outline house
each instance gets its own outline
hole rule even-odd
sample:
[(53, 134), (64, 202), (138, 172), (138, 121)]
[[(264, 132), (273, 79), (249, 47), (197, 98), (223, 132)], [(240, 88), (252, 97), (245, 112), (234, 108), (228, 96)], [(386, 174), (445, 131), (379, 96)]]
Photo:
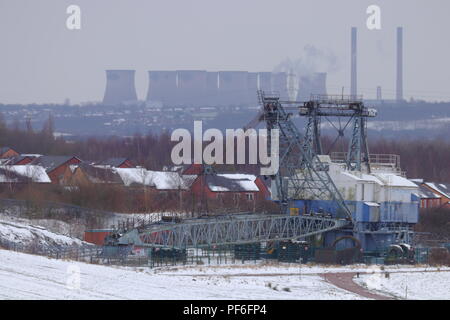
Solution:
[(440, 183), (427, 182), (423, 183), (423, 186), (427, 188), (440, 197), (440, 202), (439, 207), (441, 207), (450, 208), (450, 184), (446, 183)]
[(230, 197), (237, 201), (246, 201), (254, 203), (258, 200), (264, 200), (270, 197), (270, 192), (260, 177), (249, 174), (239, 174), (235, 173), (223, 174), (213, 174), (207, 174), (199, 175), (192, 185), (192, 192), (198, 197), (202, 197), (204, 196), (209, 199), (219, 199), (225, 197)]
[(222, 197), (230, 197), (237, 201), (245, 201), (254, 202), (258, 200), (264, 200), (270, 198), (270, 192), (268, 187), (261, 177), (252, 174), (234, 173), (217, 173), (216, 170), (217, 166), (214, 168), (210, 166), (206, 166), (201, 164), (192, 164), (184, 169), (183, 174), (193, 175), (197, 175), (198, 177), (193, 184), (191, 189), (197, 197), (202, 197), (204, 196), (209, 199), (218, 199)]
[(108, 184), (123, 185), (123, 182), (119, 174), (110, 168), (101, 166), (94, 166), (83, 162), (78, 164), (73, 165), (69, 165), (66, 169), (61, 180), (61, 184), (66, 185), (101, 184)]
[(74, 156), (42, 156), (34, 159), (29, 165), (35, 165), (42, 166), (46, 171), (52, 182), (52, 183), (56, 184), (60, 183), (62, 179), (67, 168), (71, 165), (78, 164), (82, 162), (80, 159)]
[(10, 158), (14, 157), (19, 155), (20, 154), (13, 149), (9, 147), (1, 147), (0, 150), (0, 157), (1, 159)]
[(125, 186), (133, 186), (137, 187), (142, 186), (147, 186), (159, 191), (177, 191), (181, 190), (185, 191), (189, 190), (197, 177), (196, 175), (184, 175), (177, 172), (165, 171), (153, 171), (142, 168), (116, 168), (112, 169), (119, 174)]
[(117, 168), (135, 168), (136, 166), (132, 161), (127, 158), (109, 158), (100, 162), (96, 163), (96, 165), (107, 166)]
[(418, 185), (419, 188), (418, 195), (420, 199), (420, 208), (426, 209), (429, 208), (436, 208), (440, 207), (441, 203), (441, 196), (431, 190), (422, 184), (425, 182), (421, 179), (411, 179), (411, 181)]
[(162, 191), (181, 190), (188, 191), (197, 176), (186, 175), (182, 175), (177, 172), (153, 171), (142, 168), (117, 168), (100, 165), (92, 165), (85, 163), (80, 164), (72, 165), (68, 166), (63, 176), (62, 181), (63, 185), (88, 184), (99, 184), (120, 185), (126, 187), (134, 188), (147, 187), (151, 189)]
[(43, 167), (34, 165), (30, 165), (6, 166), (2, 165), (0, 168), (0, 184), (12, 184), (41, 183), (45, 184), (47, 183), (51, 183), (51, 180), (47, 173)]
[(200, 164), (190, 164), (192, 165), (187, 165), (182, 169), (182, 173), (188, 175), (199, 175), (203, 173), (204, 169), (204, 165)]

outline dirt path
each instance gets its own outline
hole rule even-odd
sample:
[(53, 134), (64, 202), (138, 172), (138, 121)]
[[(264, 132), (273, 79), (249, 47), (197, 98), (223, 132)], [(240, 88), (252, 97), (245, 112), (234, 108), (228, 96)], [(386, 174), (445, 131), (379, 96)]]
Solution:
[(324, 273), (320, 276), (327, 281), (335, 286), (345, 290), (356, 294), (366, 298), (377, 300), (392, 300), (394, 298), (374, 293), (363, 287), (354, 282), (353, 279), (357, 274), (356, 272), (352, 273), (347, 272), (345, 273)]

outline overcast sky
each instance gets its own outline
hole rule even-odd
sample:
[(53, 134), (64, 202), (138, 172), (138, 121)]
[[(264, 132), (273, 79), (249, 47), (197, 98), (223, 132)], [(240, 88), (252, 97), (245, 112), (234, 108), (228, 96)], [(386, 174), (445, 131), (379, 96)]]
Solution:
[[(450, 100), (450, 0), (371, 0), (114, 0), (0, 0), (0, 103), (62, 102), (68, 97), (72, 103), (102, 100), (105, 83), (104, 69), (136, 69), (136, 85), (139, 98), (144, 99), (147, 88), (147, 70), (165, 70), (188, 69), (270, 71), (287, 58), (296, 59), (304, 55), (304, 46), (312, 46), (327, 57), (335, 57), (333, 64), (318, 64), (318, 71), (329, 71), (328, 93), (340, 93), (342, 85), (348, 92), (350, 80), (350, 27), (358, 27), (359, 52), (358, 71), (360, 93), (369, 98), (375, 97), (376, 87), (381, 84), (384, 98), (393, 97), (395, 88), (395, 30), (397, 26), (404, 26), (404, 98), (414, 97), (430, 100)], [(371, 31), (366, 28), (366, 8), (373, 3), (381, 7), (381, 30)], [(81, 30), (67, 30), (66, 25), (66, 9), (71, 3), (81, 6)]]

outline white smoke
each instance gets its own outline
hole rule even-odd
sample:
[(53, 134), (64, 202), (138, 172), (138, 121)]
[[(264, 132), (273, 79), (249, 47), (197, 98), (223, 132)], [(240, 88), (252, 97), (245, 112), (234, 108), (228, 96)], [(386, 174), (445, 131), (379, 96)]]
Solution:
[(298, 58), (295, 59), (287, 58), (282, 61), (274, 68), (274, 72), (292, 72), (298, 77), (308, 75), (317, 72), (323, 72), (332, 73), (338, 71), (339, 67), (338, 60), (335, 54), (330, 49), (320, 49), (312, 45), (306, 45)]
[(319, 72), (332, 73), (338, 71), (339, 67), (338, 59), (332, 51), (328, 49), (320, 49), (312, 45), (306, 45), (303, 49), (298, 58), (295, 59), (287, 58), (282, 61), (274, 68), (273, 72), (285, 72), (289, 75), (288, 82), (288, 89), (290, 98), (293, 100), (297, 97), (299, 81), (302, 77), (311, 75), (314, 73)]

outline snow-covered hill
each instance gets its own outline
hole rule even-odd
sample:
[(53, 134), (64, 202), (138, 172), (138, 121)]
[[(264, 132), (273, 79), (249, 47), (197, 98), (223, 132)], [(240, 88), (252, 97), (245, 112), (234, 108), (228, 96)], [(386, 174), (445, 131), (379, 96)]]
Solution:
[(35, 225), (31, 225), (24, 220), (21, 222), (6, 220), (0, 220), (0, 243), (9, 242), (24, 246), (34, 245), (47, 246), (55, 247), (53, 246), (63, 246), (82, 245), (84, 242), (78, 239), (52, 232), (41, 226)]

